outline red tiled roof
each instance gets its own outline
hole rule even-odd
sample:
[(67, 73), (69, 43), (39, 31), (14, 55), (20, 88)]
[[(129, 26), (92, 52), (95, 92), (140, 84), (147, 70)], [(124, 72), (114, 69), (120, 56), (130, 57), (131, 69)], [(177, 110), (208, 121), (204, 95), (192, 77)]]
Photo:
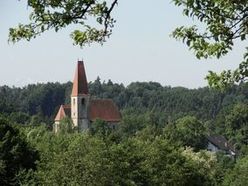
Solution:
[(86, 76), (84, 65), (83, 61), (78, 61), (77, 63), (77, 67), (75, 72), (73, 84), (72, 93), (72, 94), (70, 95), (75, 96), (82, 94), (88, 94), (88, 86)]
[(67, 116), (70, 117), (71, 113), (71, 109), (70, 105), (61, 105), (59, 110), (55, 118), (55, 121), (59, 121), (63, 119), (63, 118)]
[(110, 99), (94, 99), (96, 100), (91, 100), (90, 104), (89, 117), (90, 120), (93, 121), (97, 119), (101, 119), (110, 122), (117, 122), (121, 120), (121, 115), (117, 107), (114, 102)]

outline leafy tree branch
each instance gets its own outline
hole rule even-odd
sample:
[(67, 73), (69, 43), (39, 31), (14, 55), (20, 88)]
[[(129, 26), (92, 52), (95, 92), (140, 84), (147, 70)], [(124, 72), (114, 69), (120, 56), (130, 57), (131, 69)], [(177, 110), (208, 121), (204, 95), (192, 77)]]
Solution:
[[(205, 25), (204, 31), (200, 32), (198, 26), (184, 27), (184, 26), (176, 28), (172, 34), (173, 37), (187, 44), (190, 50), (193, 50), (198, 59), (214, 57), (220, 58), (228, 53), (233, 48), (234, 40), (239, 39), (242, 41), (246, 40), (248, 33), (248, 1), (244, 0), (232, 1), (234, 0), (208, 0), (204, 1), (198, 0), (173, 0), (176, 6), (182, 6), (184, 15), (193, 19), (197, 19)], [(239, 83), (244, 81), (247, 77), (247, 70), (248, 66), (247, 61), (247, 56), (248, 52), (246, 51), (244, 55), (244, 61), (240, 63), (239, 67), (235, 71), (228, 70), (219, 74), (212, 72), (207, 76), (210, 86), (222, 88), (234, 83)]]
[(111, 14), (114, 8), (117, 4), (118, 0), (114, 0), (110, 1), (94, 0), (28, 0), (28, 7), (31, 7), (32, 11), (29, 17), (31, 23), (27, 24), (20, 24), (15, 28), (9, 28), (9, 42), (15, 42), (24, 39), (28, 41), (38, 36), (42, 33), (49, 30), (55, 30), (56, 32), (70, 25), (78, 25), (82, 27), (80, 30), (74, 30), (71, 34), (74, 44), (82, 47), (86, 44), (90, 44), (96, 42), (103, 44), (106, 40), (111, 34), (114, 26), (115, 21), (112, 17)]

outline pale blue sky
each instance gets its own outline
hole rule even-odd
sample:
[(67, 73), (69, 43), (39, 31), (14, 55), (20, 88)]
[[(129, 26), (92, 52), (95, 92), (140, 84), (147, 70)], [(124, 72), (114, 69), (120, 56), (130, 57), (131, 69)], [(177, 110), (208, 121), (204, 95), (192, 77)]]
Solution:
[(146, 0), (120, 0), (118, 7), (115, 10), (115, 17), (117, 22), (110, 39), (102, 46), (95, 44), (83, 49), (72, 45), (72, 41), (68, 34), (73, 30), (69, 28), (56, 33), (52, 31), (43, 34), (30, 42), (24, 41), (14, 44), (8, 44), (8, 29), (17, 25), (18, 23), (27, 21), (29, 14), (25, 0), (0, 0), (0, 85), (21, 86), (31, 83), (44, 82), (63, 82), (72, 81), (76, 62), (76, 60), (84, 58), (87, 73), (88, 81), (94, 81), (98, 75), (103, 80), (111, 79), (114, 82), (123, 83), (127, 85), (132, 82), (139, 81), (156, 81), (163, 85), (180, 86), (196, 88), (208, 85), (204, 78), (209, 70), (220, 71), (223, 69), (235, 68), (241, 60), (245, 44), (238, 43), (232, 52), (220, 60), (207, 60), (200, 61), (195, 58), (193, 53), (188, 50), (186, 46), (170, 37), (170, 33), (178, 26), (192, 23), (189, 19), (183, 16), (179, 8), (174, 6), (169, 0), (158, 0), (154, 1)]

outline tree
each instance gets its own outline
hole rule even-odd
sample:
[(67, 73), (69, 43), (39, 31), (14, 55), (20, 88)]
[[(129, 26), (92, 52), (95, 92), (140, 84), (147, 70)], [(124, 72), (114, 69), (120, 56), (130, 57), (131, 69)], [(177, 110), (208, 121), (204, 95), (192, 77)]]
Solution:
[(9, 117), (10, 119), (13, 123), (15, 122), (19, 124), (26, 124), (30, 122), (30, 116), (28, 114), (21, 112), (12, 112)]
[(58, 134), (63, 134), (72, 133), (72, 132), (77, 130), (77, 128), (73, 127), (73, 123), (72, 119), (68, 117), (64, 117), (60, 122), (58, 132), (60, 133)]
[(165, 129), (165, 134), (169, 140), (174, 141), (179, 141), (182, 145), (187, 146), (193, 147), (196, 150), (203, 149), (205, 148), (207, 144), (206, 133), (206, 129), (202, 123), (194, 117), (190, 116), (185, 116), (185, 117), (178, 119), (175, 124), (169, 124)]
[(108, 136), (111, 132), (112, 129), (110, 127), (107, 122), (99, 119), (97, 119), (97, 120), (93, 122), (91, 127), (90, 130), (91, 134), (97, 134), (103, 137), (104, 137)]
[[(142, 131), (135, 136), (123, 139), (117, 143), (109, 140), (103, 140), (102, 135), (91, 135), (87, 132), (83, 133), (67, 133), (64, 135), (55, 135), (43, 126), (31, 126), (23, 128), (29, 143), (39, 151), (40, 158), (37, 162), (37, 169), (32, 172), (32, 177), (24, 179), (22, 185), (117, 185), (214, 185), (216, 176), (216, 159), (215, 155), (205, 151), (196, 153), (189, 149), (184, 149), (166, 139), (162, 136), (150, 131)], [(1, 161), (0, 162), (0, 170), (2, 170)]]
[[(235, 1), (231, 0), (206, 0), (202, 1), (198, 0), (173, 0), (176, 6), (183, 6), (183, 11), (184, 15), (200, 21), (205, 25), (204, 31), (200, 32), (201, 29), (196, 25), (189, 27), (179, 27), (173, 32), (172, 36), (177, 39), (181, 40), (187, 44), (189, 48), (194, 51), (197, 58), (199, 59), (204, 58), (215, 57), (219, 58), (232, 50), (235, 40), (239, 39), (244, 42), (248, 34), (248, 0), (242, 0)], [(242, 61), (237, 69), (233, 71), (230, 70), (224, 71), (219, 75), (211, 71), (207, 77), (210, 86), (221, 88), (225, 87), (236, 82), (242, 82), (247, 80), (248, 74), (248, 46), (244, 55), (244, 61)]]
[(1, 177), (0, 181), (0, 185), (17, 185), (18, 183), (18, 179), (22, 179), (23, 178), (18, 178), (18, 174), (24, 175), (24, 172), (29, 171), (27, 170), (35, 169), (35, 161), (38, 160), (38, 155), (36, 151), (31, 148), (21, 135), (18, 129), (11, 126), (7, 120), (3, 118), (0, 118), (0, 177)]
[(243, 147), (245, 148), (248, 143), (248, 118), (248, 105), (240, 103), (234, 105), (232, 109), (225, 115), (224, 126), (221, 127), (223, 127), (225, 131), (225, 135), (228, 136), (228, 137), (233, 144), (235, 144), (235, 149), (236, 147), (239, 151)]
[[(82, 30), (74, 30), (71, 34), (72, 39), (74, 40), (74, 44), (81, 46), (95, 42), (101, 43), (105, 42), (106, 38), (111, 35), (115, 20), (111, 17), (111, 13), (117, 4), (117, 0), (106, 1), (102, 0), (46, 0), (27, 0), (29, 6), (32, 10), (30, 16), (29, 15), (30, 23), (28, 24), (20, 24), (15, 28), (10, 28), (9, 33), (9, 41), (14, 42), (24, 39), (29, 40), (39, 35), (44, 32), (49, 30), (53, 30), (57, 31), (70, 25), (78, 25), (82, 27)], [(92, 24), (92, 19), (94, 21)]]
[(233, 169), (226, 174), (223, 184), (225, 186), (238, 186), (247, 185), (248, 183), (247, 170), (248, 172), (248, 156), (246, 156), (238, 161)]

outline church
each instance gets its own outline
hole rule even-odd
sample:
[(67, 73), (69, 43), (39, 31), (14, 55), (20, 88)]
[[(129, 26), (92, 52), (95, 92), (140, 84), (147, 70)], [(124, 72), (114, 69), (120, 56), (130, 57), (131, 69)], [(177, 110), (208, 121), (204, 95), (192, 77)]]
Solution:
[(121, 115), (116, 105), (112, 99), (98, 99), (93, 96), (89, 94), (87, 80), (83, 61), (78, 61), (74, 77), (72, 90), (71, 95), (71, 105), (61, 105), (55, 118), (54, 129), (55, 132), (58, 132), (60, 123), (63, 118), (67, 117), (71, 118), (73, 123), (74, 127), (77, 127), (79, 131), (82, 131), (90, 128), (92, 122), (98, 119), (102, 120), (107, 122), (111, 128), (115, 128), (121, 120)]

